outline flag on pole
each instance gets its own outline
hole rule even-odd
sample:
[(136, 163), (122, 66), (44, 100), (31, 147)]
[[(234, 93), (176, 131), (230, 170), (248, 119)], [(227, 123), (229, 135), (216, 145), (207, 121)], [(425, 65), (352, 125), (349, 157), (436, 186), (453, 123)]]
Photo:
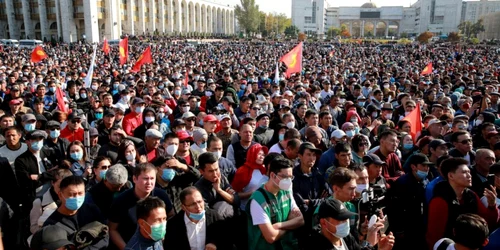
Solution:
[(93, 77), (93, 73), (95, 62), (96, 53), (97, 49), (97, 45), (94, 45), (93, 48), (93, 52), (91, 64), (87, 72), (87, 74), (84, 80), (85, 84), (84, 87), (86, 88), (90, 88), (92, 79)]
[(128, 59), (128, 37), (126, 37), (120, 41), (119, 44), (119, 49), (120, 65), (122, 65), (126, 63)]
[(416, 105), (416, 108), (405, 117), (401, 120), (404, 120), (410, 122), (410, 133), (415, 143), (417, 142), (417, 138), (419, 135), (422, 129), (421, 113), (420, 109), (420, 105)]
[(276, 65), (275, 75), (274, 79), (274, 83), (278, 84), (279, 82), (279, 62), (277, 62)]
[(146, 64), (147, 63), (152, 63), (152, 59), (151, 50), (149, 46), (148, 46), (143, 53), (136, 62), (131, 71), (133, 72), (137, 72), (140, 71), (142, 65)]
[(293, 73), (300, 72), (301, 72), (302, 68), (302, 54), (303, 44), (301, 41), (299, 44), (288, 53), (283, 56), (280, 60), (280, 62), (284, 62), (287, 67), (287, 69), (285, 73), (287, 78)]
[(58, 86), (56, 89), (56, 96), (58, 109), (63, 112), (67, 113), (68, 111), (68, 110), (65, 105), (63, 92), (62, 91), (60, 87)]
[(36, 46), (34, 50), (32, 52), (31, 57), (31, 61), (35, 63), (37, 63), (41, 61), (46, 58), (47, 58), (47, 54), (46, 54), (41, 46)]
[(110, 51), (110, 48), (108, 42), (106, 38), (104, 38), (103, 47), (103, 51), (105, 55), (108, 55)]
[(427, 75), (432, 73), (433, 72), (433, 68), (432, 63), (433, 62), (428, 63), (426, 67), (422, 70), (421, 75)]

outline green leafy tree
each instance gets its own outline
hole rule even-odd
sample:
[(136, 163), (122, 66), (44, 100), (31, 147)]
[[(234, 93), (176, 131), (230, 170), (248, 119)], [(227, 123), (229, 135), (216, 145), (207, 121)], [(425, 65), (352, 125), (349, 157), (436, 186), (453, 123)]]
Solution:
[(236, 6), (235, 11), (235, 15), (241, 27), (245, 31), (247, 35), (257, 32), (259, 30), (260, 18), (261, 18), (259, 10), (259, 6), (255, 4), (255, 0), (240, 0), (241, 4)]
[(471, 36), (472, 32), (472, 25), (473, 25), (470, 21), (467, 21), (463, 22), (458, 25), (458, 30), (459, 28), (460, 33), (464, 34), (465, 37), (469, 38)]
[(456, 42), (460, 41), (460, 36), (458, 32), (450, 32), (448, 35), (448, 36), (447, 40), (451, 42)]
[(340, 35), (341, 31), (341, 29), (339, 28), (334, 27), (330, 27), (328, 30), (327, 34), (329, 38), (332, 38), (337, 36)]
[(471, 28), (472, 28), (472, 32), (473, 36), (477, 38), (477, 35), (480, 33), (485, 31), (485, 28), (483, 23), (483, 19), (479, 19), (476, 23), (473, 24)]
[(287, 27), (286, 27), (284, 31), (284, 32), (286, 36), (294, 36), (298, 35), (299, 31), (299, 30), (295, 25), (291, 25)]

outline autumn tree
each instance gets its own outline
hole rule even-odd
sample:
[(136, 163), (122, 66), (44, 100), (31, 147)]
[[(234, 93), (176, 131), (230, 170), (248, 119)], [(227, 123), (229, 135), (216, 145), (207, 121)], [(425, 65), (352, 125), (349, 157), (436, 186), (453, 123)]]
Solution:
[(307, 37), (305, 33), (301, 32), (298, 34), (298, 40), (301, 41), (305, 41)]
[(351, 35), (346, 25), (344, 24), (342, 24), (340, 29), (341, 31), (340, 33), (341, 37), (350, 37)]
[(433, 33), (428, 31), (426, 31), (422, 33), (417, 37), (417, 41), (421, 42), (422, 43), (426, 43), (433, 37)]
[(460, 34), (459, 36), (458, 32), (450, 32), (448, 35), (448, 36), (447, 40), (451, 42), (456, 42), (460, 41)]

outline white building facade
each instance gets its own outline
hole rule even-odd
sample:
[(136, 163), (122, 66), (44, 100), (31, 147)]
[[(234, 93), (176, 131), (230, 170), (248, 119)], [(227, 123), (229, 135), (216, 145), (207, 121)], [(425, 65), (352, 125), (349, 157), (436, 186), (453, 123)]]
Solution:
[(492, 1), (483, 0), (479, 1), (464, 1), (462, 7), (461, 22), (465, 21), (469, 21), (473, 23), (477, 22), (481, 18), (485, 19), (493, 16), (488, 16), (488, 14), (500, 11), (500, 1)]
[(438, 34), (447, 34), (450, 32), (458, 31), (458, 26), (460, 23), (462, 12), (462, 0), (419, 0), (411, 6), (416, 10), (415, 27), (415, 33), (419, 34), (423, 32), (428, 31)]
[(325, 0), (292, 0), (292, 24), (296, 26), (302, 32), (309, 34), (322, 35), (326, 33), (327, 29), (327, 8), (329, 8), (329, 3)]
[(42, 40), (61, 39), (65, 42), (73, 42), (84, 37), (91, 42), (98, 42), (105, 37), (109, 40), (114, 39), (119, 39), (122, 34), (140, 35), (149, 34), (235, 34), (235, 16), (234, 7), (203, 0), (0, 0), (0, 38), (21, 39), (38, 39)]

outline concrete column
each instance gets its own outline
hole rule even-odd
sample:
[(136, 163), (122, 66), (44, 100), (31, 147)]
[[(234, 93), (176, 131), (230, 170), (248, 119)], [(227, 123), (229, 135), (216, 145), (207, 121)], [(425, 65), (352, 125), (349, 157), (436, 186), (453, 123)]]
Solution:
[(165, 0), (159, 0), (159, 10), (157, 14), (158, 14), (159, 24), (159, 30), (160, 34), (165, 34), (166, 30), (165, 17), (166, 6), (165, 5)]
[(387, 21), (386, 23), (385, 36), (388, 36), (389, 32), (388, 34), (389, 30), (389, 25)]
[(218, 20), (218, 16), (217, 9), (213, 8), (215, 9), (212, 9), (213, 16), (212, 19), (212, 23), (213, 21), (212, 26), (213, 26), (212, 29), (212, 33), (217, 33), (218, 29), (217, 31), (218, 25), (217, 27)]
[(61, 6), (59, 0), (55, 0), (56, 15), (57, 33), (57, 40), (58, 42), (61, 37), (62, 39), (62, 30), (61, 13)]
[(352, 36), (352, 29), (353, 27), (352, 22), (349, 22), (349, 32)]
[(201, 6), (199, 5), (196, 7), (195, 5), (196, 19), (197, 20), (198, 20), (197, 24), (195, 28), (195, 32), (201, 33), (202, 31), (202, 23), (203, 21), (201, 11)]
[(149, 20), (149, 26), (148, 24), (149, 33), (152, 34), (155, 32), (156, 28), (156, 21), (155, 8), (156, 10), (155, 1), (153, 0), (148, 0), (149, 8), (149, 16), (148, 14)]
[(146, 7), (145, 4), (145, 0), (139, 0), (139, 21), (139, 29), (138, 29), (140, 34), (145, 34), (146, 30), (145, 15), (145, 11)]
[[(99, 43), (98, 15), (97, 2), (95, 1), (83, 1), (84, 12), (84, 16), (85, 30), (86, 40), (91, 43)], [(114, 37), (110, 37), (110, 39), (115, 39)], [(38, 1), (42, 1), (44, 0), (40, 0)]]
[(61, 0), (60, 3), (61, 16), (61, 20), (65, 20), (61, 22), (62, 28), (62, 37), (64, 42), (74, 42), (78, 40), (76, 27), (73, 15), (74, 11), (73, 6), (73, 1), (69, 1)]
[(127, 10), (126, 8), (127, 14), (127, 18), (128, 26), (130, 30), (129, 34), (132, 35), (136, 34), (135, 33), (134, 20), (135, 16), (134, 11), (135, 5), (135, 1), (133, 0), (127, 0)]
[(179, 1), (175, 0), (174, 0), (176, 5), (175, 6), (174, 10), (176, 13), (175, 19), (174, 30), (179, 33), (182, 32), (182, 19), (181, 4)]
[(25, 30), (25, 34), (26, 38), (33, 39), (35, 39), (35, 34), (32, 20), (31, 19), (31, 14), (30, 9), (29, 0), (22, 0), (22, 8), (23, 18)]
[(207, 11), (207, 6), (202, 5), (201, 8), (201, 31), (202, 33), (206, 33), (207, 31), (207, 24), (208, 20)]
[[(7, 20), (9, 27), (10, 38), (13, 39), (20, 39), (20, 27), (18, 27), (15, 17), (14, 7), (13, 0), (6, 0), (5, 3), (6, 4)], [(57, 0), (56, 0), (56, 4), (57, 2)]]
[(167, 15), (168, 20), (167, 23), (167, 29), (169, 33), (172, 33), (174, 30), (174, 16), (173, 1), (171, 0), (167, 0), (167, 10), (166, 10), (168, 14)]
[(363, 21), (362, 20), (361, 25), (360, 29), (361, 27), (361, 33), (360, 31), (361, 37), (364, 37), (364, 31), (365, 21)]
[(183, 32), (185, 33), (189, 32), (190, 22), (190, 17), (189, 19), (190, 12), (188, 3), (186, 2), (183, 9), (183, 18), (182, 18), (184, 23), (182, 27)]
[(48, 34), (49, 32), (49, 26), (47, 17), (46, 4), (45, 0), (38, 0), (38, 7), (39, 11), (40, 23), (41, 34), (42, 40), (46, 39), (44, 40), (50, 41), (50, 38)]
[(376, 37), (377, 26), (378, 22), (377, 21), (374, 25), (373, 36)]
[[(121, 28), (121, 19), (120, 15), (119, 6), (117, 0), (107, 0), (105, 4), (106, 4), (106, 18), (107, 22), (105, 25), (105, 36), (109, 39), (111, 40), (120, 38)], [(87, 20), (85, 20), (86, 24), (86, 29), (87, 27)], [(85, 14), (85, 18), (87, 18), (87, 14)], [(96, 8), (96, 13), (97, 11), (97, 5)]]
[(212, 25), (213, 19), (213, 14), (212, 9), (207, 7), (207, 15), (206, 32), (208, 33), (212, 33), (212, 31), (213, 23)]
[(196, 17), (197, 13), (194, 4), (191, 3), (189, 10), (190, 11), (189, 15), (190, 19), (190, 27), (189, 31), (191, 32), (195, 32), (196, 30), (196, 25), (197, 27), (196, 21)]

